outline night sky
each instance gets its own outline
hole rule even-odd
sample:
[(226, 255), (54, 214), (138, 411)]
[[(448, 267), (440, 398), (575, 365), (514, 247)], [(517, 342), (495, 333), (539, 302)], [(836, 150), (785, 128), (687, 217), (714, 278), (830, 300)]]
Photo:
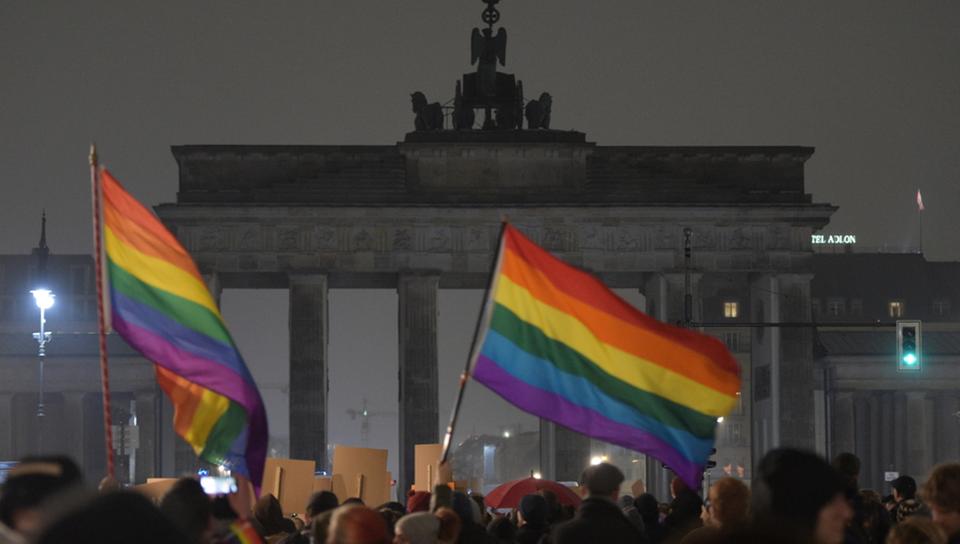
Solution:
[[(469, 34), (484, 7), (478, 0), (353, 0), (349, 2), (0, 2), (0, 253), (25, 253), (35, 244), (41, 208), (49, 212), (48, 241), (55, 254), (90, 251), (88, 145), (95, 139), (104, 162), (135, 196), (150, 205), (176, 200), (177, 171), (168, 147), (183, 144), (392, 144), (412, 128), (409, 93), (421, 89), (431, 101), (447, 102), (461, 73), (469, 71)], [(901, 251), (918, 245), (915, 193), (920, 188), (927, 209), (923, 214), (924, 253), (932, 260), (960, 260), (960, 185), (960, 3), (952, 1), (653, 2), (636, 0), (592, 2), (503, 0), (499, 6), (509, 35), (506, 72), (517, 73), (529, 98), (548, 90), (553, 96), (552, 127), (581, 130), (598, 145), (804, 145), (817, 147), (806, 168), (807, 190), (816, 200), (840, 206), (826, 232), (857, 234), (858, 246)], [(344, 413), (368, 397), (370, 411), (396, 412), (396, 294), (389, 291), (334, 291), (331, 295), (331, 379), (339, 383), (331, 398), (331, 440), (358, 443), (360, 426)], [(285, 433), (286, 293), (226, 291), (223, 309), (263, 388), (276, 432)], [(441, 292), (441, 425), (445, 424), (456, 378), (480, 301), (479, 292)], [(464, 430), (497, 432), (516, 421), (534, 421), (501, 408), (502, 416), (486, 421), (465, 413)], [(396, 414), (374, 417), (370, 445), (392, 444), (396, 439)], [(467, 408), (483, 400), (477, 385)]]

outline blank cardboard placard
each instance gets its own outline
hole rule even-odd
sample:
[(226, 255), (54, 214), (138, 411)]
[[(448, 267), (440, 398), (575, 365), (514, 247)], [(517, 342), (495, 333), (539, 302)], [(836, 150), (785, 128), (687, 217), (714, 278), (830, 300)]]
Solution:
[(363, 448), (340, 445), (334, 445), (332, 490), (341, 502), (352, 497), (360, 497), (367, 505), (377, 505), (382, 504), (390, 500), (390, 478), (387, 469), (387, 450), (381, 449)]
[(278, 499), (282, 507), (284, 515), (302, 513), (313, 492), (315, 467), (316, 463), (312, 460), (302, 460), (275, 458), (267, 458), (264, 470), (264, 475), (261, 490), (262, 494), (271, 493)]
[(313, 492), (328, 491), (332, 491), (332, 478), (328, 477), (317, 477), (314, 479)]
[(434, 485), (439, 484), (439, 461), (442, 454), (442, 444), (419, 444), (415, 446), (415, 478), (414, 485), (416, 491), (432, 491)]

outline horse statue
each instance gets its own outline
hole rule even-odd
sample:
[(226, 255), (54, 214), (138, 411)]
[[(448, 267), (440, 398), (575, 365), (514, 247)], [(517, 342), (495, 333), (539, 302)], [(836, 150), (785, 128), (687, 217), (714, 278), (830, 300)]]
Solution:
[(546, 129), (550, 129), (550, 119), (552, 103), (552, 96), (548, 93), (544, 92), (540, 96), (538, 100), (532, 100), (526, 105), (525, 114), (528, 124), (528, 129), (537, 129), (541, 128)]
[(415, 131), (442, 130), (444, 122), (442, 107), (440, 102), (428, 103), (424, 93), (417, 91), (411, 95), (412, 105), (412, 110), (416, 114), (415, 121)]

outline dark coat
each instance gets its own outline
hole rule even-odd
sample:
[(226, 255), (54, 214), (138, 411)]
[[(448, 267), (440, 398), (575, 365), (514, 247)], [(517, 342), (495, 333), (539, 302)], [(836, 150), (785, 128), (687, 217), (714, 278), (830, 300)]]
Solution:
[(646, 544), (648, 539), (626, 517), (618, 505), (611, 501), (603, 498), (589, 497), (582, 502), (574, 519), (560, 525), (554, 529), (552, 540), (554, 544), (579, 544), (591, 542), (610, 544)]
[(515, 539), (516, 544), (537, 544), (541, 542), (541, 538), (549, 532), (546, 527), (534, 528), (529, 525), (524, 525), (518, 529)]

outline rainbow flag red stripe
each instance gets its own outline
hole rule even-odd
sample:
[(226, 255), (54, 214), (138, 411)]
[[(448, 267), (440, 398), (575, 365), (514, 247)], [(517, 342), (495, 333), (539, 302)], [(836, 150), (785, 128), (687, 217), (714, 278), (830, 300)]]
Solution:
[(211, 463), (225, 465), (232, 471), (249, 479), (257, 488), (261, 483), (268, 436), (266, 416), (259, 392), (223, 321), (222, 317), (192, 259), (175, 238), (150, 211), (133, 198), (109, 172), (103, 169), (99, 176), (103, 205), (103, 238), (113, 327), (129, 344), (155, 363), (158, 382), (174, 405), (174, 428), (194, 449), (200, 458)]
[(663, 462), (695, 490), (699, 486), (704, 467), (712, 449), (717, 418), (728, 414), (736, 404), (740, 383), (738, 364), (723, 344), (714, 338), (660, 322), (638, 311), (607, 288), (599, 279), (554, 257), (511, 226), (505, 224), (472, 364), (472, 376), (520, 409), (589, 436), (651, 455)]

